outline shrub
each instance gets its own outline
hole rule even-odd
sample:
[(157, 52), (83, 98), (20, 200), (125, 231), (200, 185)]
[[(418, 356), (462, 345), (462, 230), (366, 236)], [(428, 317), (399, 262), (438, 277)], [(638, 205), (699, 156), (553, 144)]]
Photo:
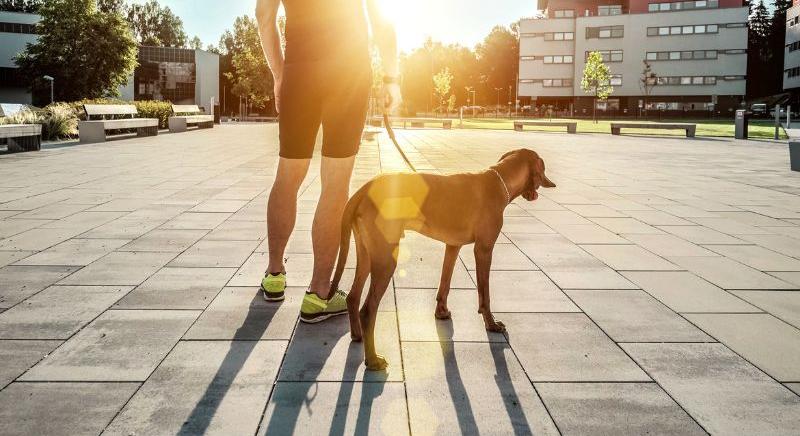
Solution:
[(46, 107), (42, 113), (41, 123), (42, 125), (42, 135), (44, 140), (54, 140), (66, 138), (77, 137), (78, 133), (78, 117), (74, 110), (70, 105), (63, 103), (55, 103)]

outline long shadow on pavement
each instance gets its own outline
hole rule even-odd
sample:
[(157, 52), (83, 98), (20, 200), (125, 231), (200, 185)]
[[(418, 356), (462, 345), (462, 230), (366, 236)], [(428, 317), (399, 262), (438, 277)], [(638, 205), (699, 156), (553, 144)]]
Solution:
[(235, 333), (232, 341), (247, 345), (242, 347), (230, 348), (213, 379), (185, 422), (178, 436), (205, 434), (221, 403), (232, 386), (234, 381), (271, 322), (280, 305), (275, 303), (273, 310), (265, 311), (260, 291), (254, 297), (250, 304), (247, 316), (242, 324)]

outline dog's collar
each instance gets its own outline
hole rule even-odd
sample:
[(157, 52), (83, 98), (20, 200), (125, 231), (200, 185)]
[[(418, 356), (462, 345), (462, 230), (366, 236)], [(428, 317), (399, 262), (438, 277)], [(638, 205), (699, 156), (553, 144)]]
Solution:
[(507, 199), (507, 203), (510, 204), (511, 200), (511, 197), (510, 192), (505, 181), (502, 176), (496, 169), (492, 168), (489, 169), (493, 172), (494, 172), (501, 182), (505, 191)]

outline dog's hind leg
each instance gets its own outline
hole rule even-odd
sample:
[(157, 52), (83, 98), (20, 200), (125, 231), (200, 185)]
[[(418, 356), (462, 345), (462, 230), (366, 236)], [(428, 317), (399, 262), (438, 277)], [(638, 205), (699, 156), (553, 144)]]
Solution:
[(444, 259), (439, 287), (436, 299), (437, 300), (437, 304), (435, 312), (435, 317), (438, 319), (448, 319), (451, 317), (451, 313), (448, 308), (447, 301), (451, 285), (451, 281), (455, 265), (458, 258), (458, 254), (461, 248), (460, 246), (447, 245)]
[(351, 330), (351, 339), (356, 342), (361, 341), (363, 336), (362, 327), (359, 314), (359, 308), (361, 300), (361, 295), (367, 279), (370, 273), (370, 261), (369, 250), (365, 243), (363, 233), (365, 230), (360, 218), (356, 220), (353, 230), (357, 256), (357, 261), (355, 275), (353, 284), (347, 298), (347, 304)]
[(489, 242), (478, 239), (475, 244), (474, 252), (476, 261), (476, 272), (478, 284), (479, 312), (483, 317), (487, 331), (503, 333), (507, 330), (502, 322), (495, 320), (490, 308), (490, 294), (489, 290), (490, 274), (494, 244), (494, 241)]
[(390, 282), (396, 267), (396, 261), (393, 254), (398, 245), (384, 242), (376, 247), (375, 252), (370, 252), (371, 270), (371, 283), (369, 293), (359, 315), (363, 330), (364, 342), (365, 363), (368, 370), (378, 371), (385, 370), (388, 364), (385, 358), (377, 353), (375, 345), (375, 330), (378, 308), (381, 300)]

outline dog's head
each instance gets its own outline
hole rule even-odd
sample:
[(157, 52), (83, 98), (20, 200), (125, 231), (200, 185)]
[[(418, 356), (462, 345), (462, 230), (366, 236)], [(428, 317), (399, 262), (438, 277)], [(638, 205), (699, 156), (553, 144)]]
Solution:
[(521, 194), (526, 200), (531, 201), (538, 199), (538, 195), (537, 191), (540, 187), (553, 188), (557, 186), (545, 175), (545, 164), (543, 160), (535, 151), (527, 149), (518, 149), (505, 154), (500, 159), (500, 161), (509, 160), (514, 160), (519, 165), (527, 170), (527, 182)]

